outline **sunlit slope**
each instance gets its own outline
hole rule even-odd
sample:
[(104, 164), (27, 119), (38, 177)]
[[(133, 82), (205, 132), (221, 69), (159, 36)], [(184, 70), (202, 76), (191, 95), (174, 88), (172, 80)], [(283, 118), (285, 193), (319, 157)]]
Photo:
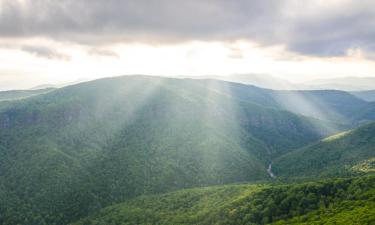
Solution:
[(143, 196), (124, 203), (108, 207), (95, 214), (91, 217), (78, 222), (77, 224), (137, 224), (214, 224), (218, 220), (213, 216), (224, 217), (216, 214), (220, 213), (222, 208), (230, 206), (231, 202), (241, 201), (241, 199), (247, 198), (267, 187), (264, 185), (228, 185), (226, 186), (217, 186), (200, 188), (188, 189), (170, 193), (159, 195)]
[(348, 179), (336, 179), (298, 184), (280, 185), (235, 185), (190, 189), (166, 194), (141, 197), (106, 208), (95, 214), (74, 224), (75, 225), (94, 225), (161, 224), (165, 225), (184, 224), (226, 224), (335, 224), (371, 224), (375, 218), (375, 176)]
[(312, 176), (337, 175), (344, 175), (362, 172), (359, 169), (359, 164), (365, 166), (367, 160), (375, 159), (375, 123), (371, 123), (354, 130), (335, 135), (322, 140), (318, 143), (291, 152), (275, 160), (273, 166), (274, 173), (275, 173), (279, 176), (287, 177), (300, 176), (304, 176), (308, 177)]
[(98, 80), (59, 89), (44, 95), (20, 101), (3, 110), (0, 114), (0, 218), (1, 224), (63, 224), (89, 214), (103, 207), (138, 195), (162, 192), (188, 187), (267, 179), (266, 167), (273, 155), (278, 155), (316, 140), (328, 133), (327, 128), (318, 121), (243, 101), (214, 88), (216, 83), (208, 83), (204, 86), (183, 80), (133, 76)]

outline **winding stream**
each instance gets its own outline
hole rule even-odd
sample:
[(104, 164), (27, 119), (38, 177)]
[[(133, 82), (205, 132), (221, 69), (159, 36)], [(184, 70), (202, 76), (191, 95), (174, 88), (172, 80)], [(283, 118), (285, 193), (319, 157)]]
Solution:
[(275, 178), (277, 177), (273, 174), (272, 169), (272, 163), (270, 163), (268, 167), (267, 172), (270, 176), (271, 178)]

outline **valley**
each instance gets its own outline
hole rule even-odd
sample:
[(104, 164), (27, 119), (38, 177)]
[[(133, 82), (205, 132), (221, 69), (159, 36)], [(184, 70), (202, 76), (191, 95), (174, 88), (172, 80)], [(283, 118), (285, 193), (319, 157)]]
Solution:
[[(21, 224), (51, 225), (82, 224), (198, 224), (237, 224), (281, 224), (313, 219), (318, 215), (327, 218), (324, 209), (328, 207), (341, 219), (346, 211), (340, 208), (341, 202), (348, 204), (358, 204), (357, 210), (364, 213), (372, 207), (374, 182), (371, 169), (354, 169), (372, 166), (365, 163), (375, 157), (374, 141), (375, 134), (372, 111), (374, 104), (343, 91), (278, 91), (225, 81), (182, 79), (142, 76), (123, 76), (85, 82), (33, 95), (0, 101), (0, 224), (8, 225)], [(332, 192), (313, 197), (311, 208), (302, 209), (294, 208), (296, 203), (287, 203), (287, 212), (269, 205), (267, 209), (260, 202), (266, 201), (278, 205), (285, 196), (271, 195), (270, 199), (263, 199), (265, 193), (277, 193), (292, 189), (291, 198), (300, 201), (303, 196), (309, 198), (310, 185), (333, 187), (336, 180), (347, 184), (341, 192), (353, 194), (353, 199), (347, 199)], [(352, 181), (356, 186), (363, 181), (368, 188), (359, 193), (352, 191)], [(300, 188), (307, 188), (303, 195), (298, 195)]]

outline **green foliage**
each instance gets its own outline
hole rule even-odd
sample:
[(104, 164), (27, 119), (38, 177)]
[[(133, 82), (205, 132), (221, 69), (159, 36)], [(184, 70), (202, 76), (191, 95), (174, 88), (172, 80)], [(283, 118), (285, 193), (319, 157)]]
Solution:
[(276, 175), (287, 177), (300, 176), (304, 177), (341, 176), (346, 176), (364, 172), (355, 168), (356, 165), (362, 163), (375, 157), (375, 123), (370, 123), (372, 124), (365, 125), (357, 129), (327, 138), (315, 144), (290, 152), (275, 160), (273, 164), (273, 170)]
[(318, 127), (309, 119), (284, 111), (268, 108), (239, 99), (234, 95), (228, 95), (229, 86), (217, 86), (216, 82), (155, 78), (134, 76), (99, 80), (66, 87), (41, 95), (16, 102), (0, 110), (0, 184), (1, 190), (0, 207), (0, 219), (3, 224), (64, 224), (90, 214), (106, 206), (141, 195), (165, 192), (184, 188), (269, 179), (266, 168), (271, 157), (301, 146), (320, 138), (325, 128)]
[(289, 224), (320, 225), (327, 225), (346, 224), (348, 225), (353, 224), (370, 225), (374, 224), (375, 218), (375, 202), (366, 200), (358, 200), (354, 201), (352, 200), (350, 201), (343, 201), (339, 203), (333, 204), (328, 208), (323, 207), (319, 209), (302, 216), (297, 216), (290, 219), (279, 221), (273, 224), (277, 225)]
[[(327, 107), (329, 118), (339, 116), (346, 119), (356, 110), (366, 103), (344, 92), (329, 91), (309, 92), (279, 92), (243, 85), (219, 81), (157, 78), (138, 76), (128, 76), (92, 81), (55, 90), (42, 95), (15, 101), (0, 101), (0, 225), (41, 225), (66, 224), (92, 214), (107, 206), (145, 195), (163, 193), (180, 189), (242, 182), (271, 180), (265, 171), (269, 163), (274, 158), (306, 145), (342, 128), (339, 124), (298, 115), (285, 110), (322, 119), (319, 115), (300, 108), (298, 100), (294, 105), (284, 105), (291, 96), (311, 102), (317, 107)], [(204, 221), (209, 224), (221, 217), (223, 225), (232, 222), (268, 220), (270, 212), (274, 218), (284, 219), (289, 217), (272, 210), (277, 200), (266, 198), (267, 188), (256, 186), (239, 186), (233, 187), (221, 187), (195, 190), (193, 194), (187, 189), (187, 196), (182, 195), (167, 197), (168, 208), (154, 208), (165, 198), (156, 196), (153, 202), (147, 197), (137, 198), (133, 203), (139, 203), (139, 208), (128, 207), (127, 215), (137, 220), (135, 224), (145, 216), (158, 220), (168, 218), (174, 221)], [(247, 207), (240, 210), (236, 206), (249, 197), (251, 207), (256, 207), (257, 214), (246, 213)], [(180, 199), (196, 200), (177, 209)], [(154, 210), (167, 210), (161, 215), (152, 214)], [(168, 212), (181, 209), (177, 216), (173, 213), (168, 216)], [(239, 214), (243, 209), (246, 214), (244, 218)], [(149, 211), (142, 210), (144, 206), (150, 207)], [(308, 201), (313, 201), (314, 196), (309, 196)], [(252, 196), (258, 200), (252, 203)], [(188, 211), (193, 204), (194, 211)], [(118, 222), (108, 220), (109, 224)], [(210, 205), (216, 210), (211, 212)], [(189, 209), (184, 215), (184, 208)]]
[(367, 160), (365, 160), (353, 166), (352, 169), (355, 171), (357, 171), (365, 173), (375, 172), (375, 157)]
[(81, 220), (73, 225), (99, 225), (104, 224), (108, 225), (145, 224), (234, 224), (328, 224), (369, 224), (374, 221), (375, 212), (373, 208), (375, 201), (375, 176), (370, 176), (350, 179), (332, 179), (323, 181), (298, 184), (280, 185), (269, 186), (265, 185), (235, 185), (185, 190), (167, 194), (140, 197), (126, 202), (106, 208), (90, 217)]
[(248, 196), (258, 191), (262, 190), (265, 186), (257, 185), (231, 185), (229, 186), (219, 186), (181, 190), (181, 191), (160, 195), (145, 196), (134, 199), (122, 204), (116, 205), (106, 208), (88, 219), (81, 220), (78, 224), (111, 224), (110, 221), (115, 224), (197, 224), (214, 222), (212, 215), (213, 212), (218, 213), (221, 208), (225, 207), (229, 203)]
[[(366, 115), (358, 116), (364, 107), (368, 107), (369, 103), (347, 92), (335, 90), (323, 90), (301, 91), (280, 91), (264, 89), (253, 86), (232, 83), (229, 86), (227, 82), (215, 81), (216, 89), (242, 101), (250, 102), (264, 106), (274, 108), (280, 110), (286, 110), (298, 114), (311, 117), (322, 120), (326, 123), (333, 121), (340, 123), (358, 123), (358, 121), (369, 120)], [(340, 126), (340, 124), (332, 124), (330, 125)], [(221, 88), (223, 86), (228, 86), (225, 89)], [(202, 86), (207, 83), (202, 82)]]

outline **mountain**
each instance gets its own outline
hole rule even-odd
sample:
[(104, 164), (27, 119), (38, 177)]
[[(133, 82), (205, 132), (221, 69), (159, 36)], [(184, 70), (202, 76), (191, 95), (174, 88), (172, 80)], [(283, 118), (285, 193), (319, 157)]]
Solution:
[[(372, 104), (341, 91), (276, 91), (243, 84), (214, 80), (177, 79), (141, 76), (124, 76), (86, 82), (57, 89), (44, 94), (16, 101), (5, 101), (0, 104), (0, 224), (8, 225), (19, 224), (67, 224), (92, 214), (105, 207), (141, 196), (168, 192), (188, 188), (244, 182), (267, 182), (272, 180), (267, 169), (272, 160), (277, 173), (277, 159), (296, 152), (301, 148), (365, 120), (357, 111)], [(367, 168), (367, 161), (360, 161), (355, 168)], [(316, 112), (324, 112), (323, 116)]]
[(298, 89), (295, 84), (283, 79), (279, 78), (266, 74), (233, 74), (225, 76), (214, 75), (210, 75), (195, 77), (188, 77), (186, 78), (199, 79), (210, 79), (226, 81), (245, 84), (249, 85), (253, 85), (259, 87), (270, 89), (279, 90), (291, 90)]
[[(234, 79), (228, 79), (232, 76), (218, 77), (220, 76), (207, 76), (208, 79), (198, 79), (204, 86), (208, 81), (213, 84), (210, 88), (228, 95), (241, 100), (280, 110), (285, 110), (297, 114), (315, 118), (324, 121), (329, 121), (337, 123), (330, 130), (337, 132), (341, 129), (339, 124), (346, 124), (351, 126), (355, 126), (364, 122), (375, 120), (371, 113), (373, 108), (373, 104), (349, 92), (337, 90), (274, 90), (262, 88), (256, 86), (243, 84), (244, 82)], [(231, 80), (236, 82), (227, 82), (221, 80)], [(247, 75), (236, 75), (240, 77), (247, 77)], [(369, 111), (369, 113), (362, 113), (365, 111)], [(270, 81), (274, 79), (269, 77)], [(254, 77), (262, 77), (261, 75), (257, 76)]]
[(363, 172), (364, 171), (357, 168), (368, 167), (372, 171), (373, 163), (375, 159), (375, 123), (370, 123), (359, 128), (345, 132), (326, 138), (319, 142), (291, 152), (282, 156), (274, 161), (272, 169), (277, 176), (288, 177), (298, 176), (309, 177), (340, 175), (349, 175)]
[(375, 77), (345, 77), (341, 78), (323, 79), (309, 81), (301, 84), (309, 88), (307, 89), (330, 89), (348, 91), (357, 91), (374, 90), (375, 88)]
[(375, 102), (371, 102), (366, 105), (360, 108), (359, 107), (358, 113), (355, 114), (357, 115), (354, 115), (353, 119), (357, 121), (366, 122), (370, 122), (375, 120)]
[(41, 85), (34, 86), (29, 89), (32, 90), (37, 90), (51, 88), (60, 88), (60, 85), (58, 84), (39, 84)]
[(326, 79), (320, 79), (301, 82), (293, 82), (277, 77), (267, 74), (232, 74), (223, 76), (218, 75), (208, 75), (196, 77), (192, 76), (186, 76), (186, 78), (197, 79), (211, 79), (220, 80), (257, 86), (268, 89), (279, 90), (338, 90), (351, 92), (355, 92), (366, 91), (375, 89), (375, 77), (345, 77)]
[(53, 89), (60, 88), (72, 85), (78, 84), (84, 82), (90, 81), (92, 79), (85, 78), (81, 78), (73, 81), (60, 83), (50, 84), (41, 84), (30, 88), (30, 90), (50, 89)]
[[(251, 92), (259, 89), (249, 88), (249, 92), (244, 91), (245, 85), (233, 87), (232, 83), (207, 80), (173, 79), (139, 76), (126, 76), (86, 82), (62, 88), (31, 98), (18, 101), (0, 110), (0, 224), (65, 224), (91, 214), (103, 207), (141, 195), (165, 192), (185, 188), (210, 185), (265, 180), (269, 179), (266, 169), (271, 159), (324, 137), (333, 132), (328, 128), (334, 125), (329, 122), (297, 115), (290, 112), (271, 107), (262, 106), (249, 98)], [(241, 90), (245, 95), (240, 97)]]
[[(347, 92), (342, 91), (330, 90), (295, 91), (285, 91), (265, 89), (254, 86), (235, 83), (230, 83), (222, 81), (212, 80), (200, 80), (201, 85), (202, 87), (206, 86), (207, 82), (211, 83), (209, 88), (216, 91), (240, 100), (279, 110), (284, 110), (325, 121), (333, 121), (337, 123), (354, 124), (359, 121), (370, 120), (367, 115), (358, 116), (362, 113), (362, 108), (368, 107), (370, 103), (356, 97)], [(339, 128), (331, 128), (334, 129), (339, 130)]]
[(295, 113), (320, 119), (326, 121), (333, 121), (341, 123), (355, 123), (362, 120), (367, 119), (367, 115), (358, 116), (360, 109), (368, 106), (368, 103), (346, 92), (333, 90), (315, 90), (311, 91), (274, 91), (272, 97), (272, 98), (276, 100), (279, 106), (283, 109)]
[(17, 100), (29, 97), (47, 93), (55, 89), (51, 88), (46, 88), (48, 89), (30, 90), (18, 90), (4, 91), (0, 91), (0, 101), (6, 101)]
[(347, 179), (333, 179), (322, 181), (297, 184), (279, 185), (233, 185), (191, 189), (160, 195), (144, 196), (119, 204), (104, 209), (87, 218), (72, 224), (79, 225), (120, 224), (124, 225), (131, 224), (163, 224), (167, 225), (182, 224), (186, 225), (193, 224), (209, 225), (214, 224), (315, 224), (371, 224), (375, 219), (374, 203), (375, 193), (375, 176)]
[(374, 102), (375, 100), (375, 90), (370, 90), (368, 91), (361, 91), (351, 92), (351, 94), (366, 101), (370, 102)]

